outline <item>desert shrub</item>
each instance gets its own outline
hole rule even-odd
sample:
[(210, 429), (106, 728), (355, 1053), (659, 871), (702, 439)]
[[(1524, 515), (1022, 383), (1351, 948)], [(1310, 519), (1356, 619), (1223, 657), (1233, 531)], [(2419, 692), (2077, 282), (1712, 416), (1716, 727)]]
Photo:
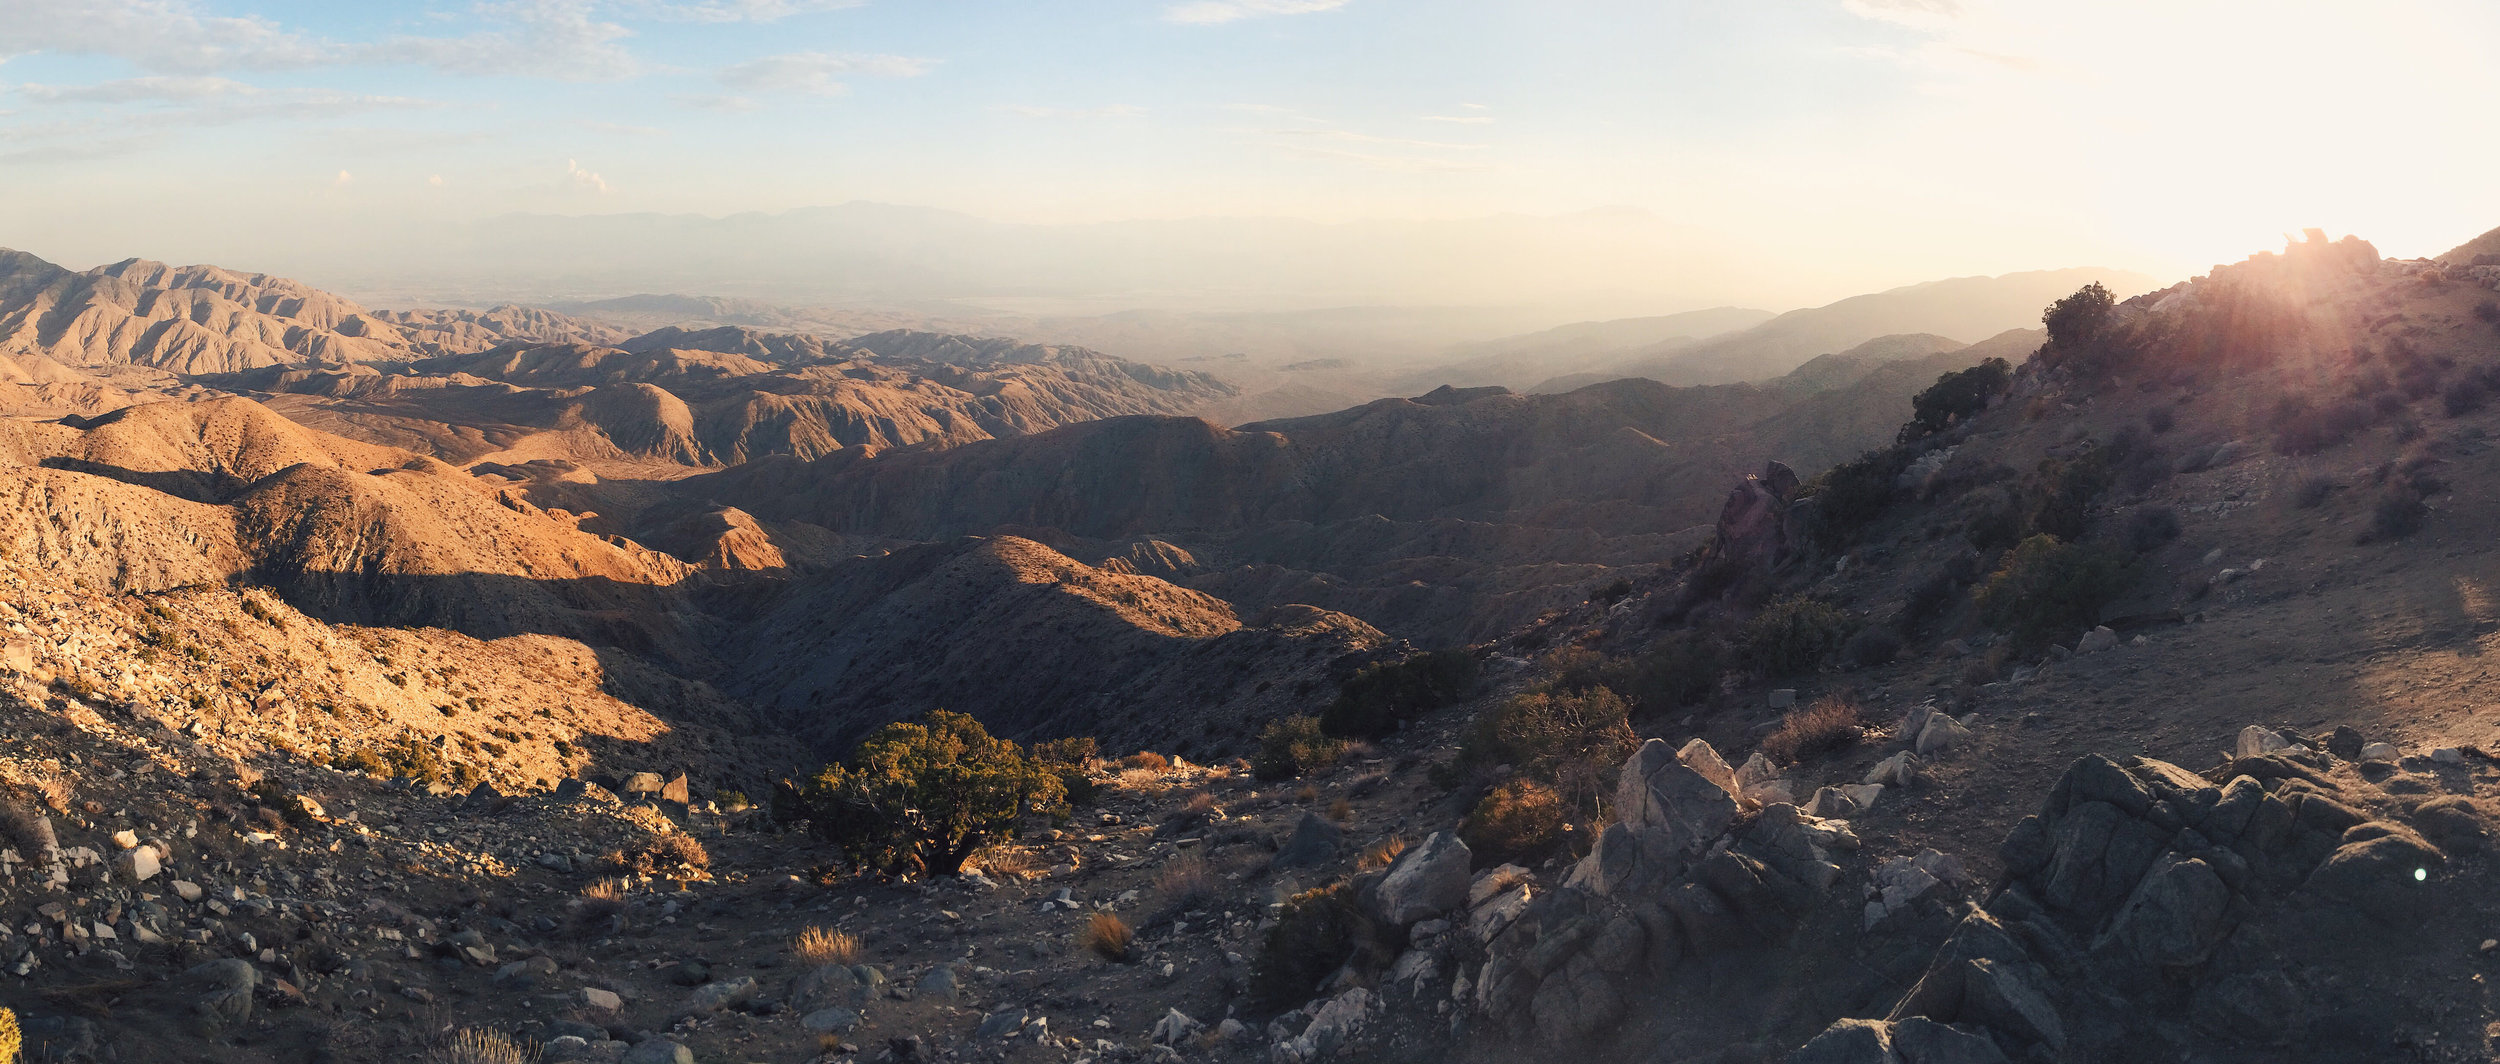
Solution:
[(2477, 303), (2473, 309), (2474, 316), (2485, 323), (2500, 326), (2500, 302), (2492, 299), (2483, 299)]
[(2428, 508), (2422, 496), (2411, 485), (2402, 484), (2392, 486), (2382, 493), (2373, 506), (2371, 523), (2367, 539), (2388, 540), (2403, 538), (2420, 530), (2428, 514)]
[(1531, 864), (1553, 851), (1569, 818), (1561, 796), (1550, 786), (1529, 778), (1515, 777), (1492, 788), (1459, 825), (1459, 833), (1480, 866), (1508, 862)]
[(1270, 1013), (1298, 1006), (1318, 992), (1321, 982), (1351, 962), (1360, 970), (1377, 969), (1387, 958), (1374, 928), (1356, 903), (1351, 887), (1342, 883), (1301, 893), (1288, 901), (1267, 933), (1251, 968), (1248, 989), (1254, 1008)]
[(1827, 695), (1786, 714), (1777, 728), (1764, 738), (1759, 748), (1766, 758), (1781, 764), (1789, 764), (1855, 743), (1863, 737), (1863, 712), (1855, 702), (1837, 695)]
[(1974, 367), (1941, 375), (1936, 383), (1913, 397), (1913, 419), (1901, 428), (1900, 439), (1905, 443), (1946, 429), (1956, 422), (1965, 421), (1986, 409), (1990, 401), (2008, 389), (2013, 367), (2003, 358), (1991, 358)]
[(1837, 647), (1849, 622), (1845, 614), (1835, 607), (1800, 595), (1772, 602), (1742, 627), (1737, 638), (1739, 654), (1746, 664), (1774, 676), (1806, 671), (1818, 664)]
[(43, 855), (58, 847), (57, 833), (45, 816), (31, 805), (13, 800), (0, 802), (0, 847), (13, 849), (28, 861), (41, 861)]
[(1971, 493), (1961, 503), (1961, 521), (1965, 538), (1976, 550), (1990, 554), (2010, 548), (2023, 537), (2027, 516), (2020, 501), (2014, 493), (2002, 487), (1991, 486)]
[(2469, 377), (2457, 380), (2448, 385), (2441, 394), (2443, 408), (2449, 417), (2459, 417), (2479, 411), (2488, 402), (2489, 391), (2479, 380)]
[(2095, 449), (2070, 458), (2043, 460), (2036, 471), (2035, 480), (2038, 498), (2027, 519), (2027, 532), (2049, 534), (2068, 541), (2080, 539), (2088, 529), (2090, 508), (2109, 488), (2115, 479), (2106, 450)]
[(2032, 536), (2017, 546), (1979, 588), (1975, 597), (1983, 618), (2011, 633), (2018, 644), (2033, 650), (2064, 634), (2089, 628), (2098, 622), (2101, 609), (2121, 593), (2132, 574), (2125, 560), (2106, 548), (2088, 544), (2070, 543), (2046, 534)]
[(346, 771), (359, 771), (385, 778), (405, 778), (429, 785), (473, 786), (481, 777), (472, 765), (447, 766), (433, 745), (410, 738), (400, 739), (377, 747), (361, 747), (341, 754), (331, 760), (331, 767)]
[(1152, 751), (1139, 751), (1129, 755), (1121, 760), (1121, 765), (1128, 769), (1160, 773), (1168, 771), (1171, 766), (1171, 760), (1168, 756)]
[(2302, 478), (2297, 482), (2292, 493), (2295, 506), (2300, 509), (2312, 509), (2322, 505), (2339, 485), (2335, 479), (2322, 475), (2311, 475)]
[(538, 1050), (497, 1031), (475, 1028), (463, 1028), (446, 1036), (423, 1056), (423, 1064), (533, 1064), (540, 1059)]
[(1655, 714), (1704, 700), (1714, 689), (1726, 665), (1723, 651), (1703, 633), (1687, 629), (1664, 636), (1639, 653), (1613, 659), (1589, 650), (1574, 648), (1549, 655), (1543, 663), (1556, 674), (1552, 684), (1558, 689), (1577, 694), (1601, 686), (1625, 696), (1637, 713)]
[(1876, 626), (1863, 629), (1849, 638), (1842, 648), (1842, 659), (1863, 669), (1890, 663), (1898, 657), (1903, 645), (1902, 637), (1890, 628)]
[(1899, 625), (1914, 631), (1925, 629), (1952, 608), (1964, 584), (1948, 573), (1939, 571), (1931, 574), (1910, 589), (1898, 615)]
[(1825, 551), (1843, 549), (1883, 514), (1897, 493), (1896, 482), (1912, 457), (1907, 448), (1895, 447), (1866, 453), (1856, 460), (1831, 468), (1801, 487), (1799, 497), (1813, 499), (1809, 512), (1809, 536)]
[(2155, 434), (2168, 433), (2176, 424), (2176, 409), (2168, 404), (2154, 407), (2147, 411), (2145, 419), (2146, 427)]
[(1183, 912), (1200, 906), (1218, 896), (1219, 883), (1205, 860), (1197, 855), (1186, 855), (1167, 862), (1156, 874), (1153, 884), (1164, 910), (1170, 913)]
[(1031, 748), (1034, 759), (1044, 764), (1059, 779), (1068, 802), (1075, 805), (1091, 805), (1098, 800), (1100, 787), (1092, 778), (1092, 769), (1099, 756), (1098, 742), (1092, 737), (1073, 737), (1038, 742)]
[(1385, 737), (1407, 721), (1462, 698), (1475, 681), (1479, 668), (1473, 656), (1463, 649), (1449, 649), (1418, 655), (1399, 662), (1368, 667), (1344, 682), (1338, 697), (1319, 716), (1322, 728), (1330, 735), (1346, 738), (1375, 739)]
[(1271, 721), (1260, 733), (1258, 750), (1252, 761), (1253, 774), (1260, 780), (1276, 780), (1296, 777), (1332, 765), (1342, 757), (1348, 744), (1325, 733), (1319, 720), (1310, 716), (1294, 715)]
[(2275, 450), (2289, 456), (2312, 454), (2340, 444), (2369, 425), (2373, 417), (2372, 408), (2357, 401), (2343, 400), (2320, 405), (2304, 397), (2286, 396), (2277, 405), (2271, 420), (2277, 432)]
[(2175, 509), (2162, 505), (2148, 505), (2139, 507), (2129, 514), (2120, 532), (2120, 540), (2129, 552), (2137, 554), (2149, 553), (2175, 540), (2181, 534), (2181, 523)]
[(1087, 950), (1108, 961), (1125, 964), (1133, 960), (1133, 931), (1121, 918), (1111, 912), (1097, 912), (1091, 915), (1084, 930), (1080, 934), (1080, 942)]
[(955, 875), (967, 858), (996, 842), (1015, 837), (1025, 817), (1056, 813), (1065, 807), (1065, 788), (1057, 774), (1010, 741), (994, 738), (972, 717), (940, 710), (921, 722), (889, 723), (861, 743), (847, 763), (826, 766), (804, 786), (813, 824), (855, 864), (895, 871), (916, 868), (929, 874)]
[(685, 835), (656, 835), (647, 837), (629, 846), (610, 851), (601, 858), (602, 869), (615, 874), (649, 876), (671, 871), (705, 869), (709, 864), (709, 855), (697, 840)]
[(1524, 771), (1543, 773), (1558, 761), (1589, 754), (1606, 757), (1609, 751), (1617, 763), (1636, 741), (1628, 722), (1629, 708), (1622, 698), (1607, 688), (1597, 687), (1578, 693), (1556, 691), (1530, 692), (1509, 699), (1478, 714), (1461, 736), (1461, 760), (1472, 765), (1510, 764)]
[(848, 965), (856, 963), (861, 946), (856, 936), (843, 931), (816, 926), (808, 926), (793, 939), (792, 954), (805, 966), (815, 968), (830, 964)]
[(2094, 282), (2056, 301), (2044, 310), (2042, 318), (2051, 345), (2060, 348), (2074, 348), (2102, 338), (2115, 302), (2113, 295), (2100, 283)]
[(317, 822), (298, 796), (275, 779), (265, 777), (251, 784), (247, 792), (262, 806), (276, 811), (286, 824), (299, 829), (314, 827)]
[(1409, 847), (1403, 836), (1391, 836), (1367, 846), (1356, 858), (1355, 867), (1358, 872), (1366, 872), (1383, 870), (1390, 866)]
[(587, 886), (581, 891), (579, 905), (574, 909), (572, 931), (576, 936), (587, 937), (611, 933), (619, 924), (628, 907), (626, 884), (612, 879), (602, 879)]

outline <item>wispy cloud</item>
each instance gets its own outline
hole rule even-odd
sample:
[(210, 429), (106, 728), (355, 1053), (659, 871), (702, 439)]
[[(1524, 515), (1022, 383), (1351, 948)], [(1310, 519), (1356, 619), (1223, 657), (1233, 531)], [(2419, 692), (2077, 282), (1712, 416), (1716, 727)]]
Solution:
[(664, 20), (715, 23), (755, 22), (768, 23), (795, 15), (865, 6), (866, 0), (698, 0), (694, 2), (670, 2), (666, 0), (634, 0), (623, 5), (624, 10), (641, 16)]
[(1481, 115), (1425, 115), (1418, 117), (1420, 121), (1460, 124), (1480, 125), (1495, 123), (1493, 116)]
[(309, 67), (329, 61), (331, 47), (258, 16), (217, 17), (200, 14), (187, 0), (82, 0), (75, 2), (12, 0), (0, 6), (0, 55), (35, 52), (114, 56), (152, 73), (199, 74), (231, 69), (264, 70)]
[(457, 37), (402, 36), (344, 49), (345, 60), (373, 64), (415, 64), (459, 74), (540, 76), (575, 81), (615, 80), (639, 74), (644, 67), (620, 42), (633, 34), (621, 25), (596, 18), (591, 0), (503, 0), (478, 4), (474, 10), (490, 22), (490, 28)]
[(836, 78), (849, 75), (885, 77), (914, 77), (926, 72), (936, 61), (895, 55), (809, 52), (798, 52), (764, 57), (723, 68), (716, 76), (723, 85), (746, 92), (832, 96), (847, 93), (847, 85)]
[(753, 99), (745, 96), (718, 94), (681, 94), (670, 97), (674, 101), (685, 106), (725, 113), (740, 113), (758, 110), (761, 105)]
[(1194, 0), (1166, 7), (1163, 17), (1167, 21), (1186, 24), (1219, 24), (1260, 17), (1316, 13), (1335, 10), (1346, 6), (1351, 0)]
[(609, 190), (608, 182), (600, 175), (583, 168), (576, 160), (567, 159), (565, 187), (571, 191), (605, 195)]
[(472, 33), (448, 37), (400, 35), (373, 42), (338, 42), (296, 31), (259, 16), (226, 17), (203, 14), (192, 0), (0, 0), (0, 54), (40, 52), (115, 57), (154, 75), (206, 75), (224, 71), (269, 71), (357, 65), (421, 65), (452, 73), (534, 76), (573, 80), (596, 80), (631, 76), (642, 68), (620, 42), (632, 34), (623, 26), (596, 17), (593, 0), (486, 0), (469, 9), (485, 26)]
[(1117, 104), (1097, 108), (1074, 109), (1024, 105), (1011, 105), (1005, 108), (1008, 112), (1024, 117), (1038, 119), (1127, 119), (1144, 117), (1148, 112), (1146, 108), (1124, 104)]
[(198, 130), (264, 120), (314, 121), (372, 112), (433, 108), (440, 104), (420, 98), (363, 94), (313, 87), (265, 88), (218, 77), (149, 76), (76, 86), (25, 84), (14, 87), (18, 96), (43, 111), (64, 116), (55, 120), (0, 125), (0, 161), (23, 163), (108, 158), (161, 149)]

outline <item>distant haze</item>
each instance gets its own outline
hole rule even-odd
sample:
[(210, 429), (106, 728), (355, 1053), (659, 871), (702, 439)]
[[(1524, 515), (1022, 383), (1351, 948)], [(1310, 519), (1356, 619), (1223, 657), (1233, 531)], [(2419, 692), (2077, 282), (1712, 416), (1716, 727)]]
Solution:
[(294, 0), (81, 0), (0, 5), (0, 243), (80, 269), (130, 256), (280, 273), (385, 306), (682, 294), (1041, 315), (1119, 311), (1268, 312), (1368, 306), (1522, 311), (1472, 338), (1581, 320), (1661, 315), (1722, 305), (1787, 310), (1938, 278), (2095, 266), (2179, 279), (2312, 226), (2363, 235), (2394, 255), (2432, 255), (2500, 221), (2500, 139), (2481, 135), (2500, 100), (2500, 8), (2473, 0), (2279, 1), (1802, 0), (1768, 5), (1672, 1), (1117, 0), (1072, 5), (1006, 0), (523, 0), (315, 4)]

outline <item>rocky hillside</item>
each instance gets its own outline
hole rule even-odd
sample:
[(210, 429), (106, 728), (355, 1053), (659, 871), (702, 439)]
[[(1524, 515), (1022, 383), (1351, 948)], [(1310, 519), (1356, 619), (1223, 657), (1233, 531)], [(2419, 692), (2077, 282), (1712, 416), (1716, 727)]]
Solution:
[(623, 338), (616, 329), (540, 311), (509, 307), (488, 311), (378, 312), (285, 278), (200, 266), (178, 267), (135, 258), (85, 271), (71, 271), (20, 252), (0, 250), (0, 355), (18, 358), (33, 355), (70, 367), (136, 366), (184, 374), (227, 373), (268, 366), (403, 360), (449, 351), (474, 350), (515, 339), (598, 341)]
[(867, 452), (912, 445), (950, 446), (1131, 413), (1175, 413), (1233, 393), (1229, 385), (1208, 375), (1162, 370), (1079, 350), (929, 334), (879, 333), (849, 343), (726, 327), (691, 332), (671, 327), (609, 345), (521, 344), (382, 367), (363, 365), (277, 368), (216, 378), (211, 383), (258, 396), (294, 420), (345, 435), (416, 449), (459, 464), (561, 461), (605, 469), (724, 466), (775, 455), (814, 458), (856, 448)]

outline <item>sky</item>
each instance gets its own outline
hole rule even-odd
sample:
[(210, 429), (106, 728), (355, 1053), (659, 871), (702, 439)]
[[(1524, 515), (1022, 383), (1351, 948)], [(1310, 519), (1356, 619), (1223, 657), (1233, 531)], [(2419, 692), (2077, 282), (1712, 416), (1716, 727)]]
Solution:
[(2499, 223), (2500, 6), (2481, 0), (2103, 0), (2090, 4), (1972, 0), (935, 0), (0, 0), (0, 242), (80, 268), (135, 255), (277, 271), (387, 270), (395, 244), (512, 215), (735, 214), (871, 201), (1040, 225), (1210, 217), (1359, 222), (1624, 216), (1691, 262), (1655, 285), (1693, 288), (1717, 255), (1747, 260), (1721, 291), (1659, 292), (1660, 309), (1700, 300), (1791, 306), (1936, 277), (2097, 264), (2177, 279), (2269, 247), (2308, 225), (2370, 238), (2391, 255), (2432, 255)]

